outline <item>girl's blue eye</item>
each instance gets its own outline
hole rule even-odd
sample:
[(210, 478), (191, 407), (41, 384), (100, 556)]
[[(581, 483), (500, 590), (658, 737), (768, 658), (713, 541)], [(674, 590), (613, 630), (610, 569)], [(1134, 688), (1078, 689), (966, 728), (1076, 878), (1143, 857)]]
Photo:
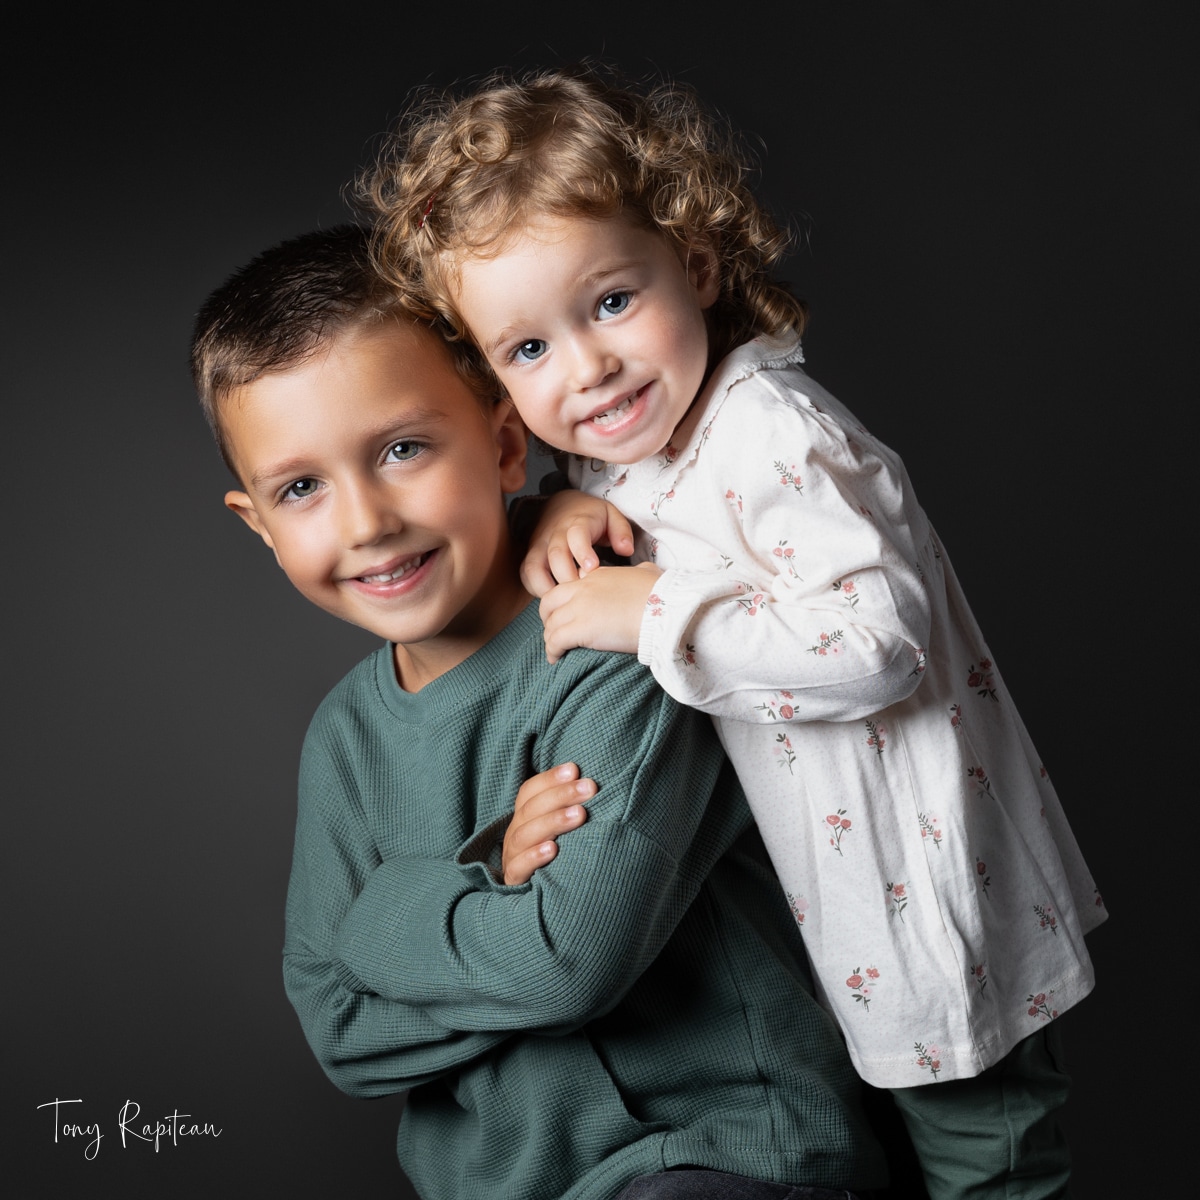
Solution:
[(424, 448), (422, 444), (414, 441), (403, 440), (392, 444), (389, 449), (388, 454), (389, 461), (408, 461), (416, 457)]
[(629, 292), (615, 292), (605, 296), (601, 301), (597, 315), (601, 321), (624, 312), (628, 307), (632, 298)]
[(294, 481), (288, 485), (284, 492), (284, 499), (293, 501), (306, 499), (314, 495), (320, 486), (317, 480), (310, 478), (305, 478)]
[(532, 339), (519, 345), (513, 353), (512, 360), (516, 362), (530, 363), (537, 360), (546, 352), (547, 346), (544, 340), (538, 339)]

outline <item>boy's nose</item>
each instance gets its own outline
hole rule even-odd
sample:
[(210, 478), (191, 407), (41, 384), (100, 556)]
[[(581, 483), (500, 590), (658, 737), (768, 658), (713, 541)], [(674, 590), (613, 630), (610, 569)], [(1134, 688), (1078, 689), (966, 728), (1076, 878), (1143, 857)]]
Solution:
[(371, 545), (389, 534), (401, 532), (403, 521), (383, 487), (374, 483), (363, 483), (344, 487), (342, 497), (342, 521), (344, 543), (349, 546)]

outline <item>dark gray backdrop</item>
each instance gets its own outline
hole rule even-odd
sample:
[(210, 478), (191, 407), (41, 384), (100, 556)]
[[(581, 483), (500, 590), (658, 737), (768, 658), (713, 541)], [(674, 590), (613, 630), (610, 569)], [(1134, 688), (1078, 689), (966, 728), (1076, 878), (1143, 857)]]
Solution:
[[(763, 143), (763, 195), (807, 232), (785, 273), (811, 302), (810, 369), (902, 454), (949, 549), (1115, 915), (1092, 939), (1098, 993), (1062, 1021), (1078, 1090), (1070, 1118), (1083, 1200), (1181, 1172), (1185, 1148), (1165, 1134), (1193, 1070), (1191, 954), (1177, 939), (1192, 898), (1193, 789), (1190, 785), (1193, 513), (1184, 500), (1196, 335), (1197, 132), (1188, 5), (1101, 2), (1016, 5), (758, 3), (701, 23), (698, 5), (611, 2), (595, 6), (329, 5), (317, 20), (298, 7), (88, 9), (84, 16), (16, 18), (6, 37), (4, 412), (13, 459), (5, 527), (4, 1018), (3, 1165), (21, 1198), (409, 1194), (391, 1150), (400, 1101), (354, 1102), (336, 1092), (312, 1060), (280, 985), (281, 910), (289, 862), (296, 756), (308, 717), (323, 694), (373, 642), (302, 603), (256, 541), (220, 505), (227, 482), (195, 408), (184, 364), (192, 314), (207, 291), (266, 243), (345, 217), (339, 193), (418, 82), (447, 82), (491, 68), (603, 55), (632, 72), (661, 70), (689, 81)], [(119, 1143), (118, 1112), (131, 1099), (147, 1119), (182, 1112), (223, 1132), (162, 1149)], [(52, 1100), (83, 1100), (61, 1114), (105, 1134), (91, 1162), (83, 1138), (55, 1140)]]

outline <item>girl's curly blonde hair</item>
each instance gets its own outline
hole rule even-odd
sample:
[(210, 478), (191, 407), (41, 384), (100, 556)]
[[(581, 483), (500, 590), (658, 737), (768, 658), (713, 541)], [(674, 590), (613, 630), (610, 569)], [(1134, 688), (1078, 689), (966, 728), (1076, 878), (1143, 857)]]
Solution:
[(806, 306), (767, 274), (787, 248), (790, 240), (753, 196), (746, 182), (752, 165), (727, 123), (706, 112), (690, 87), (664, 82), (639, 90), (594, 65), (574, 69), (491, 75), (468, 94), (432, 93), (417, 100), (375, 163), (359, 180), (357, 195), (376, 219), (372, 249), (379, 270), (416, 313), (445, 320), (454, 339), (468, 336), (452, 298), (459, 264), (466, 257), (501, 253), (508, 233), (524, 228), (534, 215), (603, 219), (619, 216), (671, 238), (684, 254), (695, 247), (715, 254), (722, 287), (713, 309), (713, 360), (757, 334), (804, 329)]

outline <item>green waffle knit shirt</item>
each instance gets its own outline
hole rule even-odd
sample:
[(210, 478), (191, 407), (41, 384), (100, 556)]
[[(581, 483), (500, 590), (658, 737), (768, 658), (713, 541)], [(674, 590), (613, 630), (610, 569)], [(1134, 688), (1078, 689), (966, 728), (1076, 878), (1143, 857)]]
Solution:
[[(397, 1137), (400, 1163), (424, 1200), (604, 1200), (641, 1174), (687, 1164), (784, 1182), (868, 1189), (884, 1182), (884, 1161), (858, 1106), (859, 1085), (837, 1031), (813, 998), (801, 943), (740, 790), (708, 718), (671, 701), (634, 657), (575, 650), (548, 666), (535, 604), (486, 646), (414, 695), (398, 687), (389, 645), (356, 666), (319, 707), (304, 744), (284, 958), (286, 988), (320, 1064), (343, 1091), (365, 1097), (410, 1090)], [(505, 886), (496, 878), (503, 832), (523, 780), (566, 760), (600, 785), (584, 826), (561, 837), (559, 855), (523, 886)]]

